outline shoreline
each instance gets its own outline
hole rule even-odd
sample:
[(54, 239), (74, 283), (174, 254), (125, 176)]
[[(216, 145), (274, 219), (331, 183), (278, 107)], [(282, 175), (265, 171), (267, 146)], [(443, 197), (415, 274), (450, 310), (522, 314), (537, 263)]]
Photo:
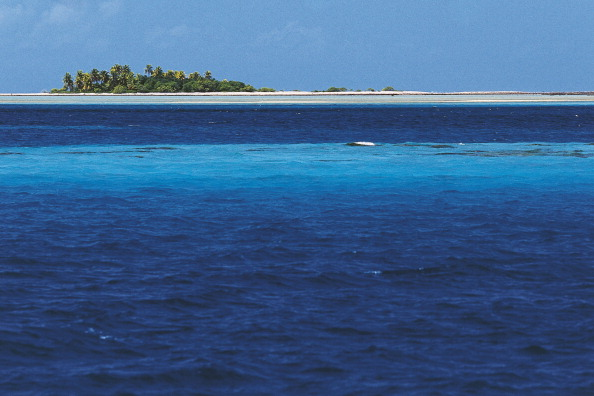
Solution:
[(264, 96), (268, 96), (272, 97), (277, 96), (438, 96), (442, 95), (449, 96), (469, 95), (478, 96), (509, 95), (516, 95), (520, 96), (527, 95), (554, 96), (594, 96), (594, 91), (546, 91), (542, 92), (520, 91), (467, 91), (445, 92), (409, 91), (362, 91), (328, 92), (322, 91), (318, 92), (308, 91), (278, 91), (274, 92), (183, 92), (169, 93), (165, 92), (161, 93), (157, 92), (143, 93), (124, 93), (120, 94), (108, 93), (0, 93), (0, 96), (48, 96), (52, 97), (69, 96)]
[(296, 104), (404, 104), (502, 104), (527, 103), (594, 104), (594, 91), (574, 92), (531, 92), (509, 91), (442, 92), (402, 91), (358, 92), (320, 92), (298, 91), (280, 91), (278, 92), (241, 92), (177, 93), (127, 93), (123, 94), (103, 93), (0, 93), (0, 104), (166, 104), (180, 105), (191, 104)]

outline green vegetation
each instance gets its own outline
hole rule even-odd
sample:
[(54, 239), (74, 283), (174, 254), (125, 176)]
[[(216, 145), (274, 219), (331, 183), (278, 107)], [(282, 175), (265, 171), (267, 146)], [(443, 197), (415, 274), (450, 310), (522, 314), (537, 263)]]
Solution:
[(347, 90), (348, 89), (343, 87), (339, 88), (335, 87), (331, 87), (327, 89), (326, 92), (346, 92)]
[[(147, 65), (143, 74), (136, 74), (132, 72), (129, 66), (117, 64), (111, 67), (109, 71), (94, 69), (87, 73), (80, 70), (75, 74), (74, 80), (70, 73), (66, 73), (63, 78), (63, 89), (52, 89), (50, 93), (137, 93), (160, 92), (253, 92), (257, 90), (252, 86), (238, 81), (233, 81), (224, 79), (220, 81), (215, 79), (209, 70), (202, 75), (196, 71), (187, 75), (182, 71), (169, 70), (165, 72), (160, 66)], [(273, 88), (260, 88), (260, 92), (275, 92)]]
[[(198, 71), (187, 74), (183, 71), (169, 70), (165, 71), (159, 66), (145, 65), (144, 74), (133, 73), (128, 65), (115, 64), (108, 70), (99, 70), (95, 68), (88, 72), (78, 71), (74, 76), (66, 72), (62, 80), (64, 87), (52, 89), (50, 93), (112, 93), (116, 94), (131, 93), (172, 93), (183, 92), (187, 93), (198, 92), (277, 92), (272, 88), (264, 87), (257, 89), (251, 85), (238, 81), (224, 79), (219, 81), (213, 77), (211, 71), (206, 71), (202, 76)], [(355, 91), (344, 87), (337, 87), (333, 86), (323, 91), (315, 90), (311, 92), (363, 92), (359, 89)], [(392, 86), (387, 86), (380, 91), (396, 91)], [(366, 92), (377, 92), (372, 88), (368, 88)]]
[[(333, 86), (323, 91), (319, 91), (315, 90), (311, 92), (330, 92), (334, 93), (339, 92), (362, 92), (361, 88), (356, 90), (346, 88), (344, 87), (335, 87)], [(396, 91), (392, 86), (388, 86), (384, 88), (380, 91)], [(372, 88), (369, 88), (364, 91), (371, 92), (376, 92), (376, 90)]]

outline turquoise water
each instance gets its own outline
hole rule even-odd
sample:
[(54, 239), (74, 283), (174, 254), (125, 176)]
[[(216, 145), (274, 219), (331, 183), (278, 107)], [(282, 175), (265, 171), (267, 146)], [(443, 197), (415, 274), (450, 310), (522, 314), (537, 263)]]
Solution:
[(160, 146), (156, 145), (142, 146), (115, 145), (109, 146), (57, 146), (39, 148), (9, 147), (0, 150), (2, 163), (0, 183), (6, 186), (56, 182), (81, 188), (124, 189), (158, 185), (162, 186), (192, 188), (212, 187), (220, 189), (237, 188), (242, 186), (265, 187), (272, 181), (271, 186), (293, 188), (299, 186), (325, 189), (362, 185), (372, 188), (416, 191), (420, 188), (490, 189), (524, 185), (543, 188), (590, 188), (594, 177), (589, 170), (594, 156), (594, 146), (588, 144), (568, 143), (438, 144), (425, 143), (379, 144), (373, 147), (353, 147), (342, 144), (178, 145)]

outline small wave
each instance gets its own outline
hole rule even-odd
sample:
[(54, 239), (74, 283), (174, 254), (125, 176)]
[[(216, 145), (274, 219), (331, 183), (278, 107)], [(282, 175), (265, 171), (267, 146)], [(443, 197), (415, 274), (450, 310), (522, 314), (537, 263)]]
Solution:
[(373, 332), (365, 330), (358, 329), (353, 327), (328, 327), (330, 328), (325, 328), (324, 331), (329, 333), (332, 334), (343, 336), (362, 336), (371, 335), (374, 333)]
[(531, 345), (520, 349), (521, 352), (531, 355), (537, 356), (541, 356), (549, 354), (550, 352), (549, 350), (539, 345)]

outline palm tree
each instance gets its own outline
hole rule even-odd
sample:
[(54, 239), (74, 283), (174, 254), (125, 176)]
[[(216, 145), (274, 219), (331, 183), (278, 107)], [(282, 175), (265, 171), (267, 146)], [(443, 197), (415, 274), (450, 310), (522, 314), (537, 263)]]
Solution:
[(122, 85), (121, 82), (122, 66), (118, 64), (116, 64), (110, 68), (111, 78), (111, 85), (114, 87), (118, 85)]
[(64, 87), (67, 90), (71, 92), (73, 90), (74, 82), (70, 73), (67, 72), (64, 77), (63, 79)]
[(91, 74), (87, 73), (83, 73), (82, 78), (83, 85), (83, 89), (84, 91), (88, 91), (92, 90), (93, 86), (92, 78)]
[(84, 85), (84, 74), (82, 70), (78, 70), (76, 75), (74, 83), (76, 87), (77, 90), (82, 90)]
[(145, 69), (145, 73), (147, 76), (151, 76), (153, 72), (153, 68), (152, 65), (148, 64), (147, 64)]
[(152, 75), (154, 77), (160, 78), (163, 77), (163, 69), (159, 66), (158, 66), (153, 70)]
[(185, 73), (184, 71), (176, 71), (175, 74), (175, 78), (178, 80), (182, 80), (182, 81), (186, 78)]
[(134, 85), (135, 78), (134, 77), (134, 73), (130, 71), (124, 73), (122, 79), (124, 83), (125, 86), (129, 89), (133, 89)]
[(103, 70), (100, 72), (100, 76), (102, 83), (104, 89), (108, 87), (109, 83), (110, 75), (109, 77), (109, 72)]
[(212, 78), (212, 73), (210, 71), (206, 71), (204, 77), (209, 80), (213, 79)]
[(98, 69), (95, 68), (91, 70), (90, 75), (93, 86), (101, 81), (101, 77), (100, 73)]
[(189, 74), (188, 78), (193, 80), (197, 80), (201, 77), (200, 73), (196, 72), (193, 72)]
[(133, 83), (133, 74), (131, 70), (129, 65), (124, 65), (120, 67), (119, 85), (127, 86)]

